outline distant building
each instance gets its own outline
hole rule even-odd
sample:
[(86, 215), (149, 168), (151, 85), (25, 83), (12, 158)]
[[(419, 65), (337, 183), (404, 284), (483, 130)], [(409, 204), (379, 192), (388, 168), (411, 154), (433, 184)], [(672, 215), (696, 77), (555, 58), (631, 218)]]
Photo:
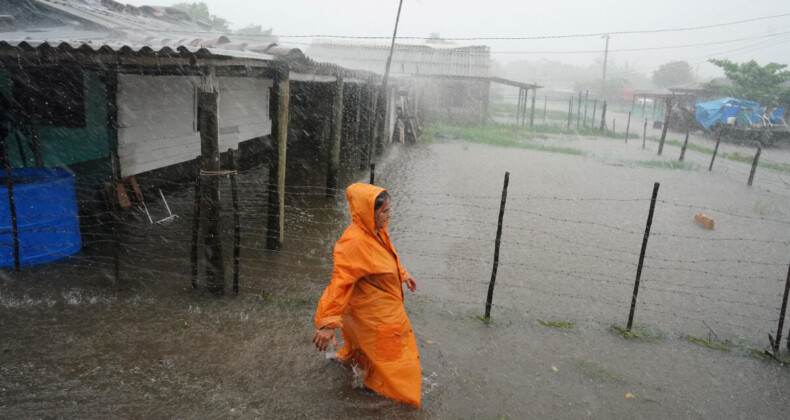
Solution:
[[(411, 105), (412, 111), (418, 110), (421, 118), (433, 121), (440, 120), (471, 123), (485, 123), (488, 111), (491, 63), (489, 46), (460, 46), (452, 44), (413, 44), (395, 43), (390, 70), (390, 77), (401, 91), (408, 91), (417, 103)], [(365, 70), (383, 75), (390, 50), (390, 43), (376, 43), (356, 41), (318, 39), (306, 49), (305, 54), (316, 61), (329, 62), (351, 69)]]

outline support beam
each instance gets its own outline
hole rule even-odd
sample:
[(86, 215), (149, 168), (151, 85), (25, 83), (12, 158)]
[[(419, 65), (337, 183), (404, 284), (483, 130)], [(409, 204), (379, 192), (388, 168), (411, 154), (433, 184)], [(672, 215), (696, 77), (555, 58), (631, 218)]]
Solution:
[(223, 294), (225, 290), (225, 274), (222, 248), (220, 219), (221, 207), (219, 192), (219, 179), (220, 163), (218, 109), (219, 96), (218, 89), (218, 81), (213, 67), (209, 66), (207, 72), (201, 77), (201, 87), (198, 100), (198, 108), (200, 127), (201, 151), (201, 208), (205, 211), (201, 212), (204, 240), (204, 253), (206, 268), (207, 289), (217, 294)]
[(279, 250), (282, 246), (284, 235), (284, 205), (287, 139), (289, 117), (290, 83), (287, 70), (277, 74), (272, 90), (273, 99), (272, 103), (276, 106), (276, 111), (273, 115), (271, 136), (272, 140), (272, 146), (270, 150), (269, 169), (269, 185), (267, 223), (267, 237), (266, 248), (270, 250)]
[(334, 197), (338, 182), (338, 178), (342, 132), (343, 108), (343, 90), (344, 86), (342, 77), (338, 76), (336, 82), (333, 87), (333, 97), (331, 112), (331, 126), (330, 145), (328, 157), (327, 174), (325, 196), (328, 198)]

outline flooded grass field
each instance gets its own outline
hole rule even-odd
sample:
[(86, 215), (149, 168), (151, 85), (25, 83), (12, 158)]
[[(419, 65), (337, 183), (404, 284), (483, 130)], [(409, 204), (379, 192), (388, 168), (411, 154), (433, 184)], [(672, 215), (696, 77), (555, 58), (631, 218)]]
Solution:
[[(376, 181), (393, 194), (390, 234), (407, 268), (420, 284), (416, 294), (407, 293), (406, 306), (420, 348), (423, 373), (423, 409), (417, 410), (355, 387), (351, 370), (315, 351), (311, 343), (315, 305), (331, 275), (333, 244), (350, 221), (343, 193), (326, 200), (320, 178), (291, 180), (286, 199), (286, 239), (281, 252), (265, 251), (265, 170), (253, 169), (239, 175), (242, 194), (241, 293), (218, 298), (190, 284), (191, 190), (174, 192), (169, 205), (180, 218), (164, 226), (131, 216), (120, 228), (120, 278), (114, 277), (113, 238), (97, 235), (78, 256), (17, 272), (4, 270), (0, 282), (0, 418), (319, 418), (714, 418), (787, 418), (790, 414), (790, 369), (756, 354), (768, 348), (768, 334), (775, 334), (790, 252), (790, 173), (760, 168), (752, 187), (746, 186), (749, 164), (722, 159), (708, 172), (709, 155), (687, 150), (683, 166), (671, 167), (680, 149), (667, 145), (662, 156), (634, 141), (546, 134), (528, 141), (537, 148), (498, 147), (442, 137), (435, 143), (408, 148), (394, 147), (377, 163)], [(660, 184), (635, 313), (635, 327), (645, 340), (620, 338), (610, 327), (626, 325), (654, 182)], [(510, 177), (491, 322), (481, 322), (491, 271), (504, 172)], [(692, 218), (700, 211), (716, 219), (714, 230), (703, 229)], [(768, 160), (790, 164), (787, 149), (766, 150)], [(226, 245), (232, 243), (231, 215), (223, 213)], [(747, 146), (724, 145), (720, 152), (747, 152)], [(367, 174), (356, 174), (342, 184), (367, 179)], [(572, 153), (557, 152), (556, 146), (580, 151)]]

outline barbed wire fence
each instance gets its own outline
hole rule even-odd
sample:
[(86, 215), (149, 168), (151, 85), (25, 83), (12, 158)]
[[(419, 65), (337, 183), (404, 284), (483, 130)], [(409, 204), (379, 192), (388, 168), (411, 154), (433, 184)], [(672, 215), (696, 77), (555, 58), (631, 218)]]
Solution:
[[(655, 219), (643, 257), (643, 275), (635, 305), (637, 323), (671, 331), (715, 331), (717, 336), (762, 341), (770, 333), (778, 340), (770, 345), (777, 351), (779, 338), (790, 336), (775, 328), (783, 321), (782, 302), (790, 239), (782, 238), (790, 220), (665, 199), (657, 195)], [(637, 270), (640, 266), (640, 245), (651, 197), (647, 189), (643, 197), (586, 197), (510, 194), (503, 216), (496, 286), (489, 306), (493, 320), (505, 314), (531, 313), (593, 325), (626, 324)], [(239, 253), (225, 252), (225, 262), (237, 259), (240, 270), (237, 293), (290, 296), (306, 292), (305, 302), (314, 302), (325, 286), (332, 269), (331, 247), (350, 221), (339, 189), (336, 199), (326, 199), (326, 186), (308, 185), (286, 187), (286, 248), (276, 251), (266, 250), (268, 194), (268, 175), (264, 166), (234, 171), (238, 191), (235, 201), (239, 223), (234, 223), (231, 174), (220, 176), (222, 243), (227, 252), (232, 250), (235, 226), (239, 226)], [(406, 190), (393, 192), (393, 205), (400, 209), (389, 230), (408, 270), (424, 285), (414, 299), (482, 314), (486, 308), (486, 290), (490, 285), (500, 196), (486, 192), (447, 194)], [(156, 179), (141, 186), (145, 201), (123, 215), (113, 208), (79, 214), (83, 251), (47, 266), (21, 269), (56, 275), (101, 277), (114, 284), (133, 282), (186, 289), (194, 281), (190, 256), (193, 238), (194, 179)], [(701, 211), (725, 223), (745, 226), (739, 232), (724, 234), (695, 225), (691, 215)], [(81, 202), (82, 207), (102, 208), (107, 203), (96, 194), (95, 201)], [(205, 287), (202, 261), (196, 286)], [(14, 247), (6, 239), (0, 245), (6, 251)], [(678, 213), (687, 216), (685, 225), (677, 222)], [(231, 277), (231, 264), (226, 264), (227, 277)]]

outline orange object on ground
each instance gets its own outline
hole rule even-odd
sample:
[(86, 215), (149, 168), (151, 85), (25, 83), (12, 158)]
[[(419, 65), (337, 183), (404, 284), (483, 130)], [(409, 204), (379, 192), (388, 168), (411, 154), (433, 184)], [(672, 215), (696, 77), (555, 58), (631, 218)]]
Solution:
[(702, 213), (697, 213), (694, 217), (695, 221), (702, 226), (709, 229), (714, 229), (715, 225), (715, 221), (711, 218)]
[(357, 183), (347, 187), (346, 194), (349, 204), (352, 221), (334, 247), (334, 268), (332, 278), (319, 301), (315, 317), (315, 328), (342, 328), (344, 345), (337, 353), (338, 359), (354, 360), (365, 368), (365, 386), (393, 400), (420, 407), (422, 377), (418, 351), (411, 325), (404, 309), (402, 283), (411, 277), (401, 265), (397, 253), (391, 243), (386, 227), (378, 230), (378, 239), (375, 232), (374, 206), (375, 198), (385, 189), (368, 184)]

